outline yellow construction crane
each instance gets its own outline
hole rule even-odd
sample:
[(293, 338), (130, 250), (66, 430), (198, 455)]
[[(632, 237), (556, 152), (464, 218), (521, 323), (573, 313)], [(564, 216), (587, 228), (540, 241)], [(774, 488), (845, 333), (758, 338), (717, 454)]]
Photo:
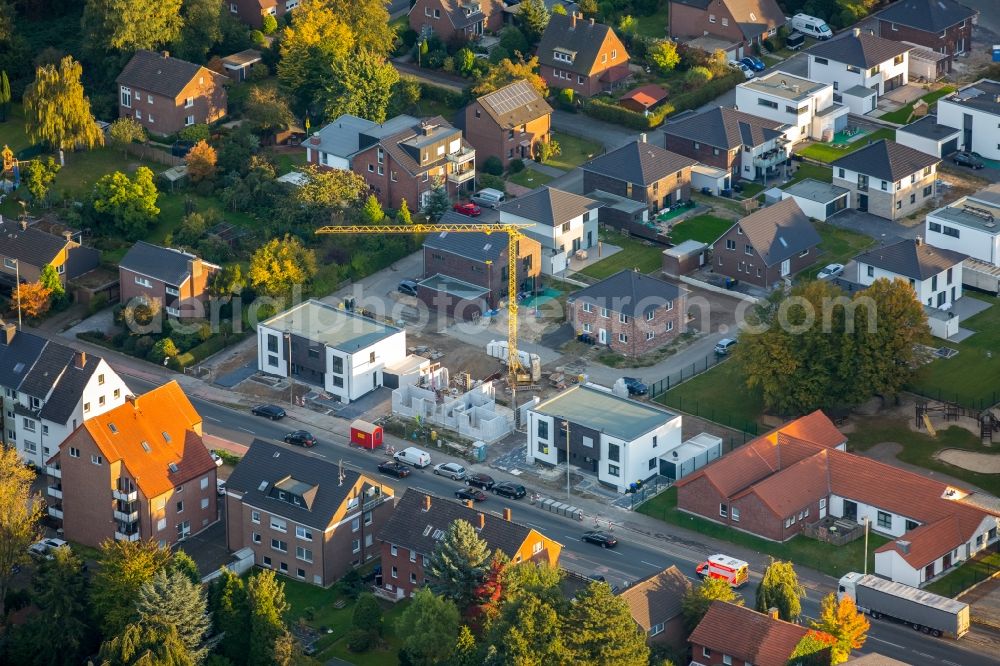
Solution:
[(470, 223), (417, 224), (401, 225), (336, 225), (324, 226), (316, 230), (316, 234), (408, 234), (448, 232), (453, 233), (463, 233), (476, 232), (488, 234), (502, 232), (508, 234), (508, 296), (507, 300), (508, 320), (508, 367), (510, 387), (514, 392), (521, 371), (527, 370), (530, 377), (530, 368), (525, 369), (520, 361), (517, 342), (518, 337), (517, 324), (518, 305), (517, 301), (518, 285), (518, 241), (524, 235), (523, 229), (533, 224), (489, 223)]

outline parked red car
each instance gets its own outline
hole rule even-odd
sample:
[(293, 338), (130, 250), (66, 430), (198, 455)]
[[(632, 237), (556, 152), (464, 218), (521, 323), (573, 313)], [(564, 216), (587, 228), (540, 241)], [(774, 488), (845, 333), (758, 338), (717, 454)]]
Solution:
[(481, 215), (481, 208), (474, 203), (468, 202), (470, 203), (457, 203), (453, 206), (454, 211), (466, 216), (475, 217)]

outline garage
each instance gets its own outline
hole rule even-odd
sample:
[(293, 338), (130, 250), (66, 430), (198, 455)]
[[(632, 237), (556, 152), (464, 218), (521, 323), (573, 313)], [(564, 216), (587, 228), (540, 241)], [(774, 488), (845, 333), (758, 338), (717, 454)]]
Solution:
[(898, 129), (896, 133), (896, 142), (937, 157), (943, 158), (957, 151), (961, 133), (959, 129), (939, 124), (935, 115), (928, 115)]
[(794, 184), (782, 192), (782, 200), (793, 198), (805, 214), (817, 220), (824, 221), (850, 206), (850, 191), (845, 188), (812, 179), (805, 179)]

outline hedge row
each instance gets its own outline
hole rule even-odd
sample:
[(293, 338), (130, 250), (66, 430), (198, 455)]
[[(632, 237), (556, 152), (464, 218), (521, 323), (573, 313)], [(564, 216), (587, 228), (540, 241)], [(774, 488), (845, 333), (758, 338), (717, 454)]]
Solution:
[(623, 125), (636, 130), (645, 130), (651, 128), (650, 119), (642, 114), (623, 107), (594, 98), (586, 102), (583, 108), (584, 113), (599, 120)]
[(178, 355), (175, 359), (171, 359), (171, 366), (177, 369), (184, 369), (192, 366), (221, 351), (228, 346), (235, 344), (248, 336), (250, 332), (245, 332), (224, 337), (221, 333), (214, 335), (204, 342), (193, 347), (188, 351)]
[(466, 95), (436, 85), (420, 82), (421, 98), (440, 102), (450, 107), (456, 108), (464, 106), (466, 102)]

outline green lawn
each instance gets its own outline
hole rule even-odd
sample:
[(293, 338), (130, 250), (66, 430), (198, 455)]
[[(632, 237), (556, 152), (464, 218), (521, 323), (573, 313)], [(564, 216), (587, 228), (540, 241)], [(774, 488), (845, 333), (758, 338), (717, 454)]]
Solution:
[(828, 183), (832, 182), (832, 170), (830, 167), (804, 162), (800, 162), (798, 168), (788, 183), (781, 186), (784, 189), (801, 180), (809, 178)]
[(424, 117), (441, 116), (450, 123), (455, 122), (456, 116), (463, 107), (455, 107), (439, 100), (427, 99), (422, 99), (409, 109), (410, 114), (419, 117)]
[(674, 225), (670, 234), (671, 240), (675, 245), (690, 239), (706, 243), (713, 243), (727, 230), (734, 224), (733, 220), (705, 214), (693, 217)]
[[(843, 546), (836, 546), (810, 539), (801, 535), (783, 543), (772, 542), (710, 521), (681, 512), (677, 508), (677, 490), (674, 486), (640, 506), (637, 510), (647, 515), (684, 528), (783, 560), (790, 560), (796, 564), (811, 568), (837, 578), (848, 572), (864, 570), (864, 539), (859, 539)], [(869, 551), (873, 552), (889, 540), (875, 534), (869, 534)], [(874, 556), (869, 554), (869, 563), (873, 564)]]
[(122, 171), (132, 175), (139, 166), (148, 166), (156, 175), (169, 168), (154, 162), (142, 160), (131, 155), (125, 156), (122, 151), (112, 147), (105, 147), (98, 149), (65, 154), (65, 166), (57, 173), (53, 189), (66, 192), (76, 198), (81, 198), (89, 192), (95, 182), (102, 176), (115, 171)]
[(742, 181), (740, 184), (743, 189), (741, 195), (743, 199), (753, 197), (761, 193), (765, 188), (764, 184), (756, 182)]
[(647, 16), (640, 16), (636, 17), (637, 21), (636, 35), (649, 38), (660, 39), (667, 37), (668, 33), (668, 3), (664, 1), (661, 6), (654, 14)]
[(1000, 553), (991, 553), (982, 558), (966, 562), (947, 575), (932, 583), (925, 588), (927, 591), (945, 596), (952, 597), (971, 586), (995, 574), (1000, 566)]
[(656, 398), (657, 402), (739, 430), (747, 431), (755, 434), (767, 429), (757, 423), (764, 409), (760, 390), (752, 391), (746, 388), (743, 376), (735, 362), (727, 361), (667, 391)]
[(6, 122), (0, 123), (0, 149), (3, 145), (7, 145), (15, 154), (31, 145), (24, 131), (25, 125), (22, 105), (17, 103), (11, 103)]
[(798, 279), (813, 279), (821, 268), (831, 263), (846, 264), (848, 260), (875, 244), (875, 240), (869, 236), (820, 222), (813, 223), (821, 238), (821, 242), (819, 246), (820, 253), (815, 265), (799, 274)]
[(292, 171), (306, 163), (306, 159), (305, 150), (292, 153), (284, 152), (271, 154), (272, 158), (275, 162), (278, 176), (284, 175)]
[[(910, 103), (893, 112), (880, 116), (880, 120), (901, 124), (908, 123), (912, 114), (914, 104)], [(928, 93), (919, 98), (929, 105), (933, 104), (939, 99), (955, 91), (957, 89), (952, 86), (945, 86), (937, 90)]]
[(549, 166), (569, 171), (579, 166), (601, 152), (603, 145), (599, 142), (591, 141), (575, 136), (558, 132), (552, 132), (552, 139), (558, 142), (562, 153), (544, 163)]
[(529, 188), (535, 188), (545, 184), (554, 179), (550, 176), (536, 171), (530, 168), (525, 168), (520, 172), (508, 176), (507, 180), (516, 184)]
[(584, 268), (578, 273), (600, 280), (608, 277), (625, 269), (636, 269), (645, 274), (659, 270), (662, 266), (662, 253), (665, 248), (661, 245), (645, 242), (639, 239), (621, 234), (601, 232), (601, 240), (609, 244), (621, 247), (620, 251)]
[(884, 128), (863, 136), (855, 141), (848, 144), (837, 144), (815, 143), (797, 152), (803, 156), (825, 163), (829, 163), (866, 146), (871, 142), (887, 139), (895, 139), (895, 130)]

